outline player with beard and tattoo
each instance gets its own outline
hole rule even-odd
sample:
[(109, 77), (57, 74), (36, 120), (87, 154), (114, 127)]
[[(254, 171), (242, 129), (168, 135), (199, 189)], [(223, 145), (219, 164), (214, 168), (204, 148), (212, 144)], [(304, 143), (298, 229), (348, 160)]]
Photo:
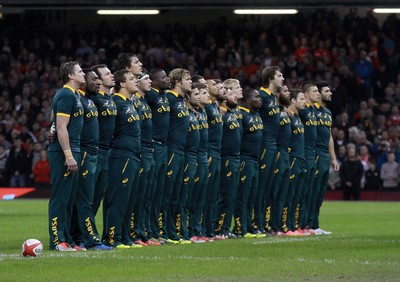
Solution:
[(236, 118), (232, 110), (238, 106), (237, 98), (233, 91), (229, 89), (226, 89), (225, 100), (220, 107), (223, 112), (222, 118), (223, 122), (223, 130), (221, 150), (221, 169), (220, 192), (219, 199), (217, 205), (217, 223), (215, 229), (216, 234), (225, 236), (227, 238), (235, 238), (236, 236), (232, 234), (230, 230), (237, 191), (239, 183), (240, 165), (240, 155), (241, 133), (240, 124)]
[(260, 163), (259, 188), (257, 194), (254, 212), (253, 228), (257, 229), (258, 227), (259, 232), (266, 232), (271, 235), (270, 221), (271, 217), (272, 191), (275, 185), (274, 178), (274, 172), (276, 163), (277, 149), (277, 140), (279, 125), (279, 118), (280, 110), (274, 93), (276, 92), (277, 88), (283, 86), (284, 78), (280, 68), (276, 66), (264, 68), (262, 75), (263, 88), (262, 86), (259, 91), (262, 102), (262, 106), (259, 112), (263, 122), (263, 134)]
[(277, 149), (276, 164), (274, 172), (276, 184), (273, 188), (272, 195), (273, 195), (271, 208), (272, 230), (278, 235), (284, 235), (288, 230), (286, 225), (287, 209), (285, 206), (288, 193), (290, 176), (290, 154), (289, 156), (290, 149), (291, 127), (290, 119), (284, 109), (286, 107), (290, 105), (290, 93), (287, 86), (283, 85), (277, 89), (276, 94), (278, 101), (280, 110), (279, 119), (279, 126), (277, 142)]
[[(236, 98), (239, 103), (243, 97), (243, 89), (241, 88), (240, 81), (236, 79), (231, 78), (224, 80), (223, 85), (224, 87), (233, 91)], [(243, 116), (241, 111), (238, 106), (237, 108), (233, 108), (232, 110), (234, 113), (236, 118), (240, 124), (241, 124)]]
[(319, 214), (328, 185), (329, 173), (329, 166), (331, 164), (335, 172), (339, 172), (339, 165), (336, 159), (333, 140), (331, 132), (332, 122), (332, 115), (330, 111), (327, 107), (327, 104), (331, 102), (332, 94), (329, 84), (324, 81), (320, 81), (317, 85), (320, 95), (320, 100), (314, 104), (317, 122), (317, 135), (318, 137), (316, 143), (316, 171), (315, 175), (314, 188), (312, 192), (311, 203), (311, 209), (308, 221), (310, 227), (315, 233), (315, 235), (328, 235), (332, 233), (324, 230), (319, 227)]
[(262, 233), (256, 233), (248, 227), (251, 225), (252, 213), (258, 188), (259, 168), (259, 157), (261, 149), (263, 123), (258, 112), (262, 105), (262, 103), (259, 92), (254, 89), (248, 89), (244, 91), (240, 109), (242, 113), (242, 136), (240, 156), (240, 181), (237, 196), (235, 201), (234, 214), (235, 225), (232, 232), (237, 236), (245, 238), (267, 237)]
[(165, 90), (170, 89), (170, 80), (164, 70), (160, 69), (152, 69), (149, 74), (149, 77), (152, 82), (151, 85), (151, 89), (146, 93), (145, 98), (152, 111), (152, 139), (154, 166), (152, 185), (146, 194), (145, 199), (146, 204), (145, 208), (149, 217), (145, 219), (146, 224), (147, 236), (152, 241), (164, 244), (164, 240), (160, 236), (160, 231), (165, 220), (165, 215), (164, 217), (161, 211), (162, 199), (164, 191), (164, 187), (166, 171), (168, 159), (167, 142), (170, 120), (170, 106)]
[(221, 161), (221, 144), (223, 131), (222, 118), (219, 106), (219, 102), (224, 100), (224, 96), (219, 91), (217, 80), (210, 79), (206, 81), (208, 87), (210, 100), (208, 104), (204, 106), (208, 119), (208, 127), (209, 125), (208, 134), (209, 137), (207, 150), (208, 154), (208, 170), (209, 168), (207, 189), (203, 215), (203, 229), (206, 237), (210, 240), (222, 240), (225, 238), (219, 235), (215, 235), (214, 228), (214, 222), (216, 215), (216, 207), (218, 198), (220, 183)]

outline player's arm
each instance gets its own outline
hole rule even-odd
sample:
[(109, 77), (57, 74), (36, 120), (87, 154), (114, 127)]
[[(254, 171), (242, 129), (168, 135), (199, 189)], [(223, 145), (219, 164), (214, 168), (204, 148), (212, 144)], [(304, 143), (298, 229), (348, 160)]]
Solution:
[(57, 137), (61, 147), (63, 150), (65, 156), (66, 162), (67, 167), (68, 165), (68, 170), (73, 171), (71, 172), (77, 171), (78, 168), (77, 163), (74, 158), (71, 151), (69, 140), (69, 136), (67, 128), (67, 126), (69, 122), (70, 117), (68, 114), (58, 113), (57, 112), (56, 121), (57, 126), (56, 129), (57, 133)]
[(339, 170), (339, 165), (337, 161), (334, 147), (334, 143), (333, 138), (331, 133), (330, 132), (329, 149), (329, 153), (331, 161), (331, 164), (335, 172), (338, 172)]

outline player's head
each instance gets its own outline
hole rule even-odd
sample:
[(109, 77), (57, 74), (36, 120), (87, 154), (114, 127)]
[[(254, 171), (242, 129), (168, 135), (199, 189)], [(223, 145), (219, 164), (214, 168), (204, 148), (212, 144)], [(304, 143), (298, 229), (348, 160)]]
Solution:
[(130, 53), (121, 53), (118, 58), (117, 63), (116, 69), (118, 70), (125, 69), (130, 70), (133, 74), (137, 76), (138, 74), (139, 76), (142, 71), (142, 64), (136, 54)]
[(165, 90), (170, 88), (171, 86), (170, 80), (166, 73), (163, 69), (157, 68), (150, 70), (149, 77), (152, 82), (152, 87), (153, 87), (159, 90)]
[(80, 85), (84, 83), (85, 82), (84, 78), (84, 74), (80, 66), (79, 65), (78, 61), (70, 61), (62, 64), (60, 68), (60, 77), (63, 83), (67, 83), (72, 80), (77, 82)]
[(271, 66), (263, 69), (262, 74), (262, 82), (264, 86), (271, 87), (271, 86), (275, 88), (279, 87), (283, 85), (284, 79), (281, 69), (277, 66)]
[(185, 93), (191, 90), (192, 86), (192, 82), (191, 78), (190, 73), (187, 69), (177, 68), (172, 70), (169, 74), (169, 78), (171, 83), (171, 88), (173, 89), (178, 87), (179, 88)]

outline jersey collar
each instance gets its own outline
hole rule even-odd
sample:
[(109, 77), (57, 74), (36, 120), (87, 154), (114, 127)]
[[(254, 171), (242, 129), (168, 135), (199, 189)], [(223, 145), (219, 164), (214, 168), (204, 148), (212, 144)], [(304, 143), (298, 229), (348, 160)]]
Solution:
[(269, 95), (271, 96), (272, 95), (271, 91), (267, 88), (262, 87), (259, 89), (265, 92)]
[(238, 108), (239, 110), (243, 110), (248, 113), (250, 113), (250, 109), (244, 108), (246, 107), (239, 106)]
[(64, 85), (63, 88), (66, 88), (70, 90), (74, 93), (77, 91), (73, 88), (67, 85)]
[(128, 98), (120, 93), (114, 93), (114, 96), (117, 96), (121, 98), (122, 98), (125, 102)]
[(160, 93), (160, 90), (159, 90), (155, 88), (151, 87), (151, 89), (158, 93)]
[(179, 97), (179, 94), (177, 92), (170, 90), (168, 90), (166, 91), (172, 94), (177, 97)]

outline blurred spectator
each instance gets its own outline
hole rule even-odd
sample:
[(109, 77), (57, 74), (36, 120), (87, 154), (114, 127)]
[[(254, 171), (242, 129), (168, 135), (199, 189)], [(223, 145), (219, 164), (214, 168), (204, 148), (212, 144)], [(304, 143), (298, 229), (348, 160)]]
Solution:
[(360, 200), (361, 182), (364, 172), (363, 166), (357, 154), (356, 148), (354, 144), (349, 144), (347, 151), (347, 159), (341, 164), (340, 171), (340, 177), (341, 185), (343, 192), (343, 199), (346, 200)]
[(377, 169), (376, 171), (376, 166), (374, 162), (370, 161), (368, 164), (368, 169), (365, 173), (365, 180), (364, 189), (367, 190), (380, 190), (382, 189), (382, 185), (379, 171)]
[(8, 177), (6, 165), (8, 157), (9, 151), (5, 149), (3, 145), (0, 145), (0, 187), (4, 187), (8, 186)]
[(47, 151), (45, 150), (41, 150), (40, 153), (40, 160), (39, 160), (34, 164), (32, 172), (33, 172), (34, 178), (34, 184), (36, 189), (50, 189), (50, 167), (49, 162), (47, 158)]
[(26, 187), (26, 179), (29, 168), (28, 154), (22, 145), (22, 141), (18, 136), (14, 140), (13, 146), (10, 150), (6, 165), (8, 173), (10, 177), (9, 185), (12, 187)]
[(380, 176), (383, 182), (383, 189), (397, 189), (398, 187), (399, 171), (399, 165), (395, 160), (395, 154), (391, 152), (387, 154), (387, 162), (382, 165), (380, 172)]
[(354, 66), (354, 70), (357, 77), (357, 83), (359, 84), (360, 88), (360, 97), (363, 99), (370, 97), (371, 93), (370, 89), (371, 83), (371, 79), (373, 74), (373, 70), (372, 65), (369, 58), (368, 59), (367, 54), (365, 50), (360, 50), (359, 53), (359, 57), (357, 61), (355, 62)]

